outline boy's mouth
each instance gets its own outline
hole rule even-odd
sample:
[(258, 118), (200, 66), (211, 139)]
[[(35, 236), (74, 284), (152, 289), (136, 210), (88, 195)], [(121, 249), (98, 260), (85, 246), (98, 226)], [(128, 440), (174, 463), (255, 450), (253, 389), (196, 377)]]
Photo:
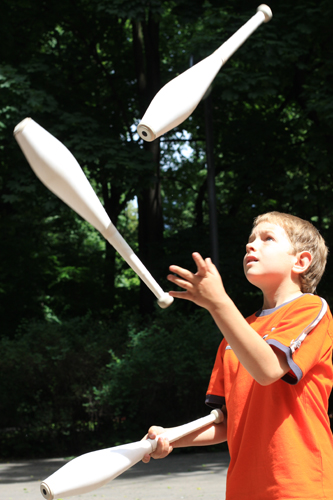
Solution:
[(259, 260), (253, 255), (247, 255), (245, 259), (246, 264), (250, 263), (251, 262), (256, 262)]

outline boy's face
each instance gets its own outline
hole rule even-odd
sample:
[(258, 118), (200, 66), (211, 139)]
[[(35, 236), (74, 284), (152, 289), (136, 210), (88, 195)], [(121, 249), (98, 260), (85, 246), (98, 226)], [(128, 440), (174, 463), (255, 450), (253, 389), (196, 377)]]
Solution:
[(267, 222), (260, 222), (253, 230), (249, 238), (248, 244), (246, 246), (246, 254), (243, 262), (245, 274), (249, 282), (261, 289), (279, 287), (283, 282), (288, 283), (292, 281), (292, 269), (296, 261), (295, 253), (291, 243), (285, 231), (281, 226)]

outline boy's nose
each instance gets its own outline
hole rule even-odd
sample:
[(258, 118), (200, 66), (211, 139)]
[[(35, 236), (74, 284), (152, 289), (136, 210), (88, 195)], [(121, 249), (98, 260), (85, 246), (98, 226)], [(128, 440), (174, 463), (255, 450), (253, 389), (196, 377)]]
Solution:
[(254, 251), (255, 249), (255, 241), (253, 241), (248, 243), (247, 242), (246, 248), (246, 252), (249, 253), (250, 251)]

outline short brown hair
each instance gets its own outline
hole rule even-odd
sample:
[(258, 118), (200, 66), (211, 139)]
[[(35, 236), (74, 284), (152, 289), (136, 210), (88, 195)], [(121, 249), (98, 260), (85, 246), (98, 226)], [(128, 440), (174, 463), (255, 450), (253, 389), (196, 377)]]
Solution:
[(301, 289), (302, 293), (314, 293), (319, 282), (324, 272), (328, 253), (328, 249), (323, 238), (315, 227), (309, 222), (293, 215), (273, 211), (260, 215), (254, 219), (253, 228), (262, 222), (267, 222), (281, 226), (285, 231), (290, 240), (295, 252), (295, 254), (304, 251), (310, 252), (312, 256), (312, 261), (309, 267), (304, 273), (300, 275)]

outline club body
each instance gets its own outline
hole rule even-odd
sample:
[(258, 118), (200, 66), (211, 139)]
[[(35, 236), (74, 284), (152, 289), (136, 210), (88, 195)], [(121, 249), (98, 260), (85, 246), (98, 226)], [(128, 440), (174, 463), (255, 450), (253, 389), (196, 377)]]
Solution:
[(78, 457), (72, 460), (46, 479), (40, 486), (40, 490), (42, 495), (45, 499), (50, 500), (84, 494), (99, 488), (111, 481), (141, 460), (146, 453), (151, 453), (153, 450), (151, 439), (137, 442), (112, 448), (91, 452)]

